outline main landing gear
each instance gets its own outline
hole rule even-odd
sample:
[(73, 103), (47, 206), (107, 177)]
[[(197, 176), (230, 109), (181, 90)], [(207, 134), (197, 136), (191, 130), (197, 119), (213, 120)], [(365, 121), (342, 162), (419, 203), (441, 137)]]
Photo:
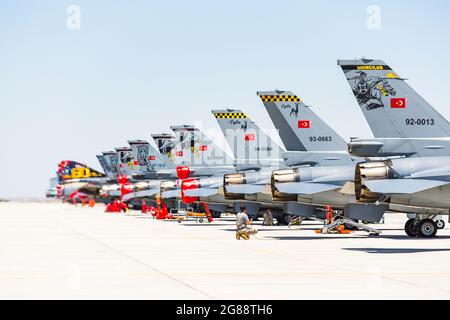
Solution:
[(409, 237), (414, 237), (431, 238), (435, 237), (438, 229), (443, 229), (445, 226), (445, 222), (442, 220), (434, 220), (429, 216), (422, 219), (420, 215), (416, 215), (416, 217), (408, 220), (405, 224), (404, 229), (406, 233)]

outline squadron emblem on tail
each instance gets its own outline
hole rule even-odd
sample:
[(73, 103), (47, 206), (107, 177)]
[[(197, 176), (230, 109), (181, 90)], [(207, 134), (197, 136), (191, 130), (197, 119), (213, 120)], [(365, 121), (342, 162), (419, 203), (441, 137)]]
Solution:
[(376, 77), (368, 77), (365, 72), (358, 72), (358, 75), (347, 80), (354, 81), (354, 85), (352, 85), (352, 89), (357, 99), (361, 106), (364, 106), (367, 110), (371, 110), (384, 107), (384, 104), (381, 98), (384, 96), (396, 96), (396, 91), (389, 83), (386, 78)]

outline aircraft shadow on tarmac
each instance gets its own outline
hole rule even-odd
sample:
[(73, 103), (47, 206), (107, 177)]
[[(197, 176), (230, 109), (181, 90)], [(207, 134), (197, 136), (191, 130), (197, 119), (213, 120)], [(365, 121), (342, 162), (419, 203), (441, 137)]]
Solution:
[[(377, 235), (358, 234), (353, 236), (344, 236), (340, 235), (328, 236), (284, 236), (269, 237), (272, 239), (279, 240), (297, 240), (295, 241), (304, 240), (322, 240), (337, 239), (335, 240), (342, 239), (360, 239), (358, 240), (378, 238), (383, 239), (401, 240), (412, 241), (437, 241), (445, 239), (450, 239), (450, 236), (436, 236), (435, 238), (427, 239), (423, 239), (419, 238), (415, 239), (412, 239), (406, 235), (381, 235), (377, 236)], [(437, 249), (440, 250), (442, 249)]]
[[(299, 229), (279, 228), (261, 228), (256, 225), (255, 227), (257, 227), (258, 231), (258, 233), (262, 232), (279, 231), (286, 231), (290, 232), (301, 231), (313, 231), (317, 229), (318, 228), (303, 228)], [(234, 229), (223, 229), (221, 230), (228, 231), (236, 231), (236, 228), (232, 228)], [(301, 239), (304, 237), (299, 237), (297, 238)], [(281, 237), (279, 238), (283, 238), (285, 237)]]
[[(195, 226), (201, 226), (210, 227), (211, 225), (214, 226), (230, 226), (230, 224), (222, 224), (216, 223), (209, 225), (211, 224), (205, 223), (185, 223), (181, 222), (181, 225), (186, 226), (190, 226), (188, 227)], [(232, 230), (235, 231), (235, 229)]]
[(430, 249), (424, 248), (342, 248), (343, 250), (354, 251), (355, 251), (378, 254), (390, 254), (409, 253), (413, 253), (434, 252), (440, 252), (450, 251), (450, 249), (442, 248), (443, 249), (435, 248)]
[(364, 237), (344, 236), (315, 236), (317, 237), (311, 236), (289, 236), (285, 237), (281, 236), (276, 236), (278, 237), (270, 237), (271, 239), (280, 240), (293, 240), (297, 241), (304, 240), (324, 240), (337, 239), (335, 240), (342, 239), (364, 239)]
[(383, 235), (383, 234), (378, 237), (383, 238), (396, 240), (400, 240), (415, 241), (413, 240), (422, 241), (435, 241), (447, 239), (450, 239), (450, 236), (437, 235), (436, 237), (430, 238), (417, 238), (413, 239), (409, 237), (405, 234), (399, 235)]
[(404, 231), (404, 228), (376, 228), (377, 230), (382, 231)]

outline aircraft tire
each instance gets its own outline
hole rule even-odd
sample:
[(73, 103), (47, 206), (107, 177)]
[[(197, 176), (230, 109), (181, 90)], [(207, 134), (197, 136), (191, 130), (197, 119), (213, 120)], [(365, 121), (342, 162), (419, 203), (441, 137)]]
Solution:
[(435, 222), (431, 219), (424, 219), (419, 222), (418, 227), (420, 237), (427, 238), (431, 238), (435, 236), (438, 228)]
[(221, 212), (219, 211), (213, 210), (212, 209), (211, 214), (213, 218), (220, 218), (221, 216)]
[(419, 232), (418, 226), (414, 218), (410, 218), (405, 224), (405, 225), (404, 229), (406, 234), (410, 237), (414, 238), (418, 236)]
[(437, 220), (436, 223), (438, 229), (444, 229), (445, 227), (445, 221), (443, 220)]
[(291, 220), (291, 215), (287, 214), (283, 214), (281, 217), (280, 221), (280, 225), (289, 225), (289, 224)]

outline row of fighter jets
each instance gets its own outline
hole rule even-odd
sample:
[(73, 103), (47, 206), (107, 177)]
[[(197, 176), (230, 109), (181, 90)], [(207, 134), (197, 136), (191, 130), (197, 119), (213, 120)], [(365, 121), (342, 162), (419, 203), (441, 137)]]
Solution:
[(324, 218), (324, 207), (332, 206), (334, 214), (344, 222), (379, 222), (386, 211), (408, 213), (410, 218), (405, 225), (405, 233), (411, 237), (434, 237), (444, 223), (440, 216), (450, 214), (450, 127), (448, 121), (420, 96), (382, 60), (337, 60), (375, 137), (368, 139), (354, 138), (348, 143), (323, 121), (298, 96), (288, 91), (273, 91), (257, 93), (274, 124), (286, 149), (281, 148), (242, 111), (229, 109), (212, 111), (233, 153), (233, 159), (194, 126), (171, 126), (173, 133), (152, 135), (157, 148), (142, 140), (129, 141), (129, 146), (103, 153), (97, 157), (105, 173), (99, 172), (75, 161), (62, 161), (58, 167), (56, 187), (48, 193), (60, 197), (87, 195), (109, 199), (117, 197), (133, 206), (139, 206), (142, 202), (153, 203), (159, 198), (170, 209), (206, 202), (215, 216), (229, 209), (236, 210), (244, 202), (250, 215), (256, 216), (266, 208), (271, 208), (279, 221), (284, 222), (292, 215), (308, 218)]

